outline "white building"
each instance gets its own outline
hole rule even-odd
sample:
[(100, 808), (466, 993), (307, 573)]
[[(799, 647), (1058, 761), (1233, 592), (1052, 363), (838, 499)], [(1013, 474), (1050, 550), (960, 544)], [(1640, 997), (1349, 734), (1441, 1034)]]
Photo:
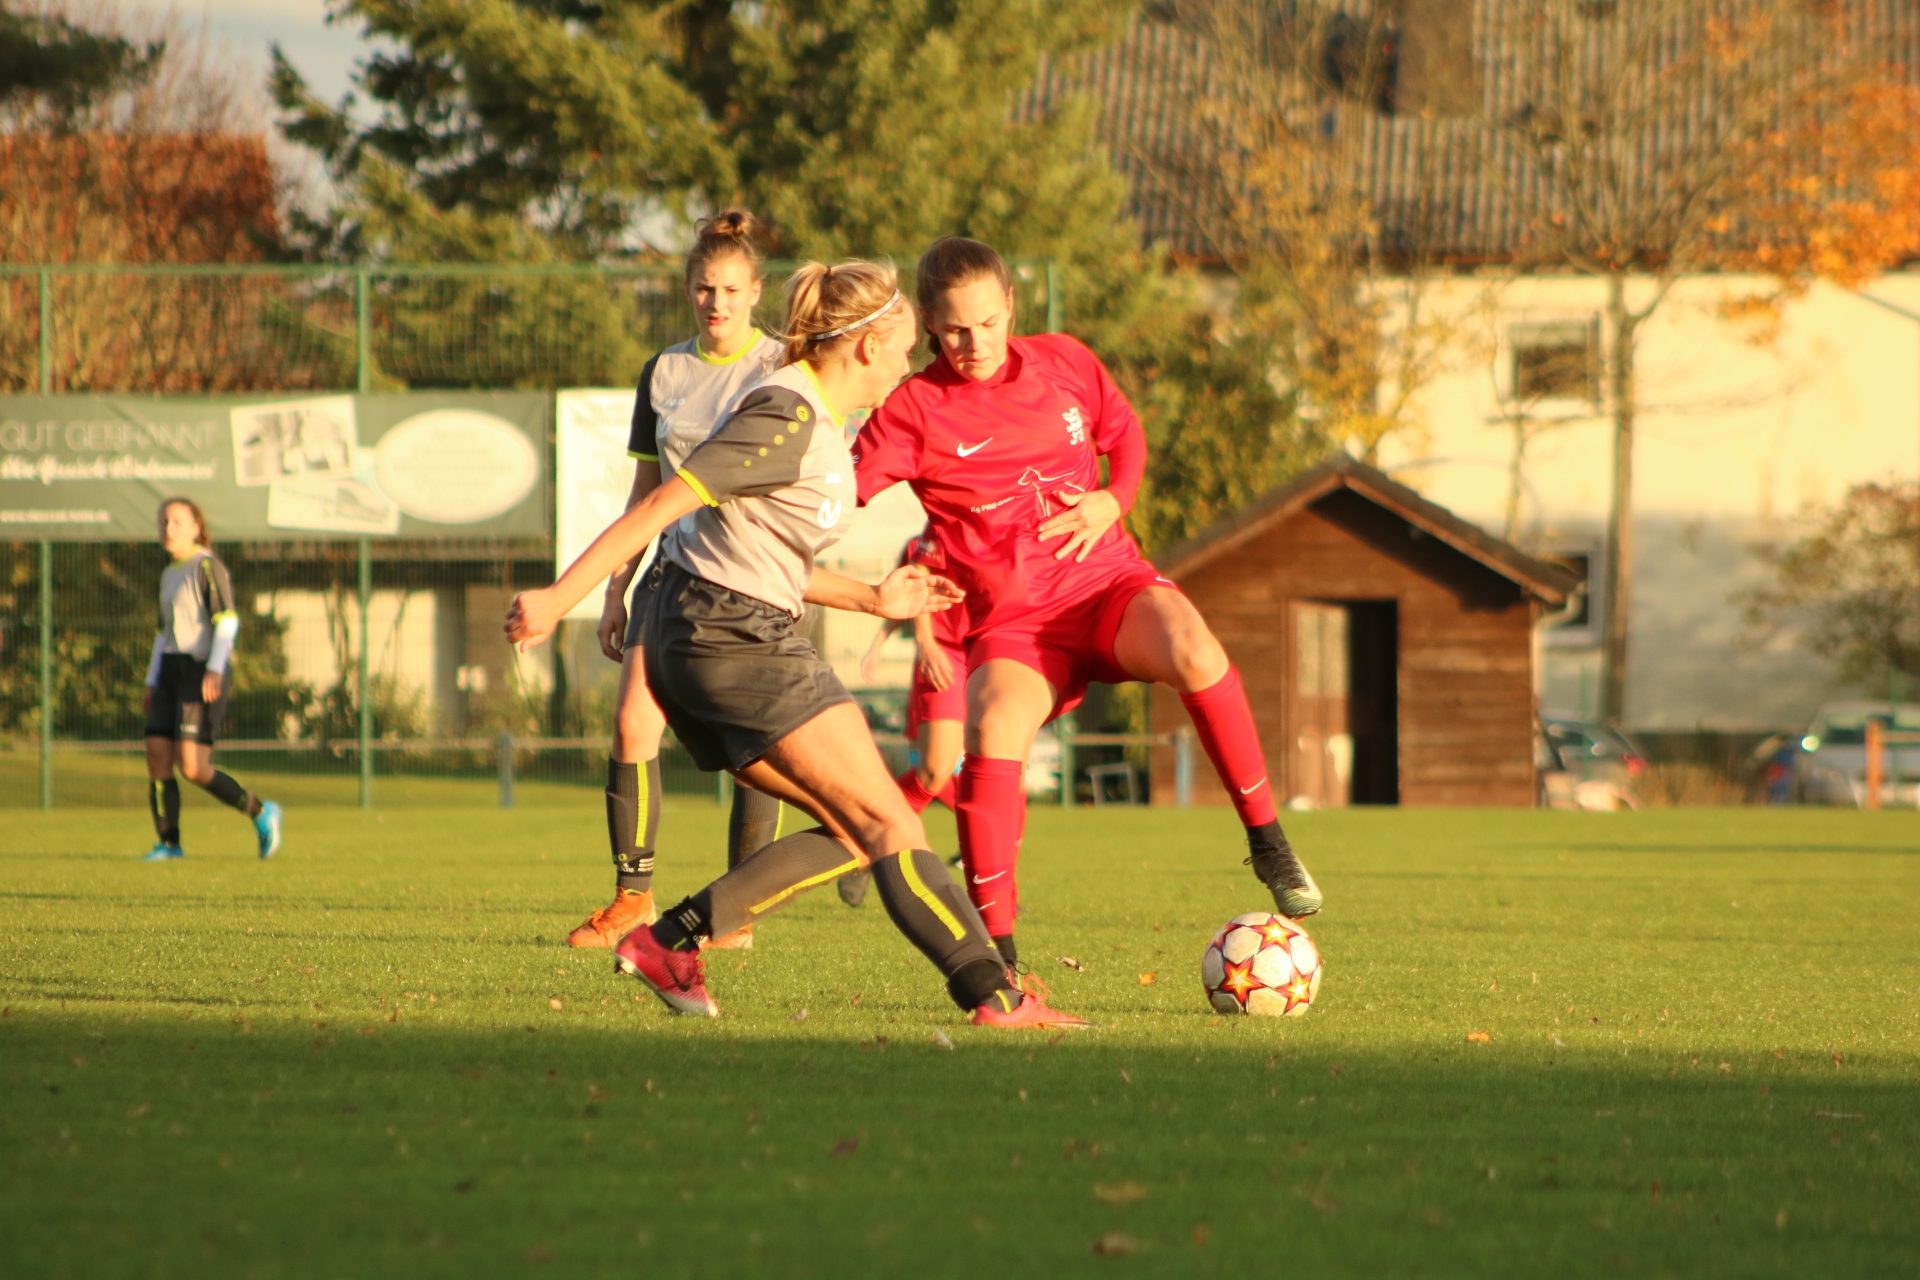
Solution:
[[(1769, 282), (1736, 277), (1682, 280), (1642, 331), (1637, 351), (1639, 393), (1626, 723), (1631, 729), (1784, 729), (1804, 724), (1820, 701), (1848, 692), (1793, 633), (1766, 634), (1747, 623), (1743, 594), (1770, 581), (1764, 552), (1804, 536), (1822, 512), (1860, 483), (1920, 479), (1920, 272), (1875, 280), (1862, 294), (1823, 285), (1783, 307), (1776, 332), (1726, 318), (1725, 303), (1765, 291)], [(1448, 359), (1421, 399), (1424, 428), (1388, 438), (1380, 464), (1441, 505), (1537, 553), (1588, 558), (1593, 588), (1585, 617), (1549, 631), (1543, 668), (1542, 709), (1572, 712), (1598, 709), (1600, 568), (1612, 482), (1612, 423), (1601, 400), (1603, 282), (1585, 277), (1447, 279), (1427, 300), (1453, 327)]]

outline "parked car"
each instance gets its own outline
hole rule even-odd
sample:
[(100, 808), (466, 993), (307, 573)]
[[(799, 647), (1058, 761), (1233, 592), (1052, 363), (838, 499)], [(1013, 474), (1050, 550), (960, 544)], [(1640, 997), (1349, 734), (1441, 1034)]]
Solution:
[(1637, 807), (1635, 784), (1646, 770), (1645, 754), (1622, 731), (1607, 725), (1566, 717), (1546, 716), (1540, 722), (1542, 802), (1546, 807), (1606, 810)]
[[(1801, 741), (1793, 769), (1795, 799), (1801, 803), (1863, 807), (1866, 801), (1866, 727), (1873, 720), (1892, 735), (1920, 734), (1920, 704), (1848, 700), (1822, 705)], [(1883, 758), (1880, 803), (1920, 806), (1920, 741), (1889, 743)]]

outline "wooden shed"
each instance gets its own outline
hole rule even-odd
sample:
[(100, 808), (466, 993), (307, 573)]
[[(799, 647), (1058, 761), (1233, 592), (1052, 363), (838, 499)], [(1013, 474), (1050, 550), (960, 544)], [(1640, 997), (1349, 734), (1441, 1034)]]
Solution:
[[(1276, 800), (1331, 808), (1349, 804), (1530, 805), (1536, 802), (1534, 750), (1534, 632), (1543, 607), (1564, 606), (1581, 581), (1571, 570), (1527, 555), (1343, 453), (1160, 556), (1156, 563), (1195, 602), (1239, 669), (1262, 734)], [(1155, 731), (1175, 730), (1190, 723), (1175, 693), (1154, 685), (1151, 712)], [(1157, 804), (1174, 801), (1176, 752), (1164, 747), (1153, 752), (1152, 794)], [(1225, 804), (1227, 796), (1202, 758), (1193, 766), (1193, 801)]]

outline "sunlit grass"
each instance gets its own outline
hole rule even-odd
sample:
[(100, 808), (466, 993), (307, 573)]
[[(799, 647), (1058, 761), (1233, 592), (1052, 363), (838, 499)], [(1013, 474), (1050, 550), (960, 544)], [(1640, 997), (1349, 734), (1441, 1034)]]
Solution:
[[(1913, 815), (1739, 810), (1647, 813), (1375, 812), (1300, 815), (1289, 825), (1330, 896), (1312, 929), (1328, 960), (1319, 1006), (1303, 1020), (1220, 1019), (1204, 1005), (1197, 977), (1200, 946), (1228, 915), (1263, 905), (1226, 811), (1034, 810), (1023, 871), (1022, 948), (1063, 1006), (1102, 1022), (1083, 1035), (987, 1033), (969, 1028), (874, 902), (857, 912), (818, 892), (762, 927), (760, 949), (714, 959), (720, 1022), (674, 1021), (597, 953), (567, 952), (560, 939), (608, 890), (598, 796), (501, 812), (478, 784), (448, 808), (290, 811), (286, 852), (262, 865), (242, 821), (209, 805), (191, 810), (187, 862), (141, 865), (149, 835), (137, 810), (0, 814), (0, 1247), (16, 1275), (1047, 1275), (1111, 1270), (1155, 1275), (1914, 1275), (1920, 1247), (1920, 820)], [(661, 856), (667, 897), (695, 888), (722, 866), (723, 811), (689, 800), (668, 811)], [(934, 817), (935, 845), (952, 848), (951, 820)]]

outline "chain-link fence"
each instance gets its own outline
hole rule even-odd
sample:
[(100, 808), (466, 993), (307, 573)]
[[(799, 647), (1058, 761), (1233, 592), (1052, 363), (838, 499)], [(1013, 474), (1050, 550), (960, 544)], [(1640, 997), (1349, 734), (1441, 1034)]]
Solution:
[[(546, 538), (511, 541), (283, 541), (216, 544), (232, 575), (242, 618), (228, 715), (217, 750), (221, 765), (264, 793), (305, 805), (475, 802), (602, 786), (618, 673), (584, 623), (564, 623), (554, 642), (524, 656), (507, 646), (500, 629), (512, 592), (552, 582), (554, 545)], [(538, 389), (631, 385), (649, 354), (694, 332), (675, 267), (0, 267), (0, 392), (180, 394), (322, 390)], [(153, 542), (0, 543), (0, 806), (146, 805), (142, 699), (164, 552)], [(1016, 263), (1022, 331), (1058, 330), (1063, 306), (1050, 263)], [(890, 764), (906, 765), (898, 722), (903, 690), (860, 690)], [(724, 780), (700, 772), (670, 738), (661, 758), (667, 791), (724, 798)], [(793, 264), (770, 263), (762, 317), (778, 317), (778, 289)]]
[[(0, 266), (0, 391), (164, 394), (307, 390), (548, 389), (632, 384), (649, 354), (693, 334), (692, 315), (675, 266), (446, 265), (370, 268), (303, 266)], [(1058, 331), (1065, 317), (1053, 263), (1020, 260), (1014, 264), (1022, 331)], [(780, 318), (780, 288), (795, 264), (772, 262), (758, 314), (768, 328)], [(902, 287), (912, 292), (911, 270), (903, 272)]]

